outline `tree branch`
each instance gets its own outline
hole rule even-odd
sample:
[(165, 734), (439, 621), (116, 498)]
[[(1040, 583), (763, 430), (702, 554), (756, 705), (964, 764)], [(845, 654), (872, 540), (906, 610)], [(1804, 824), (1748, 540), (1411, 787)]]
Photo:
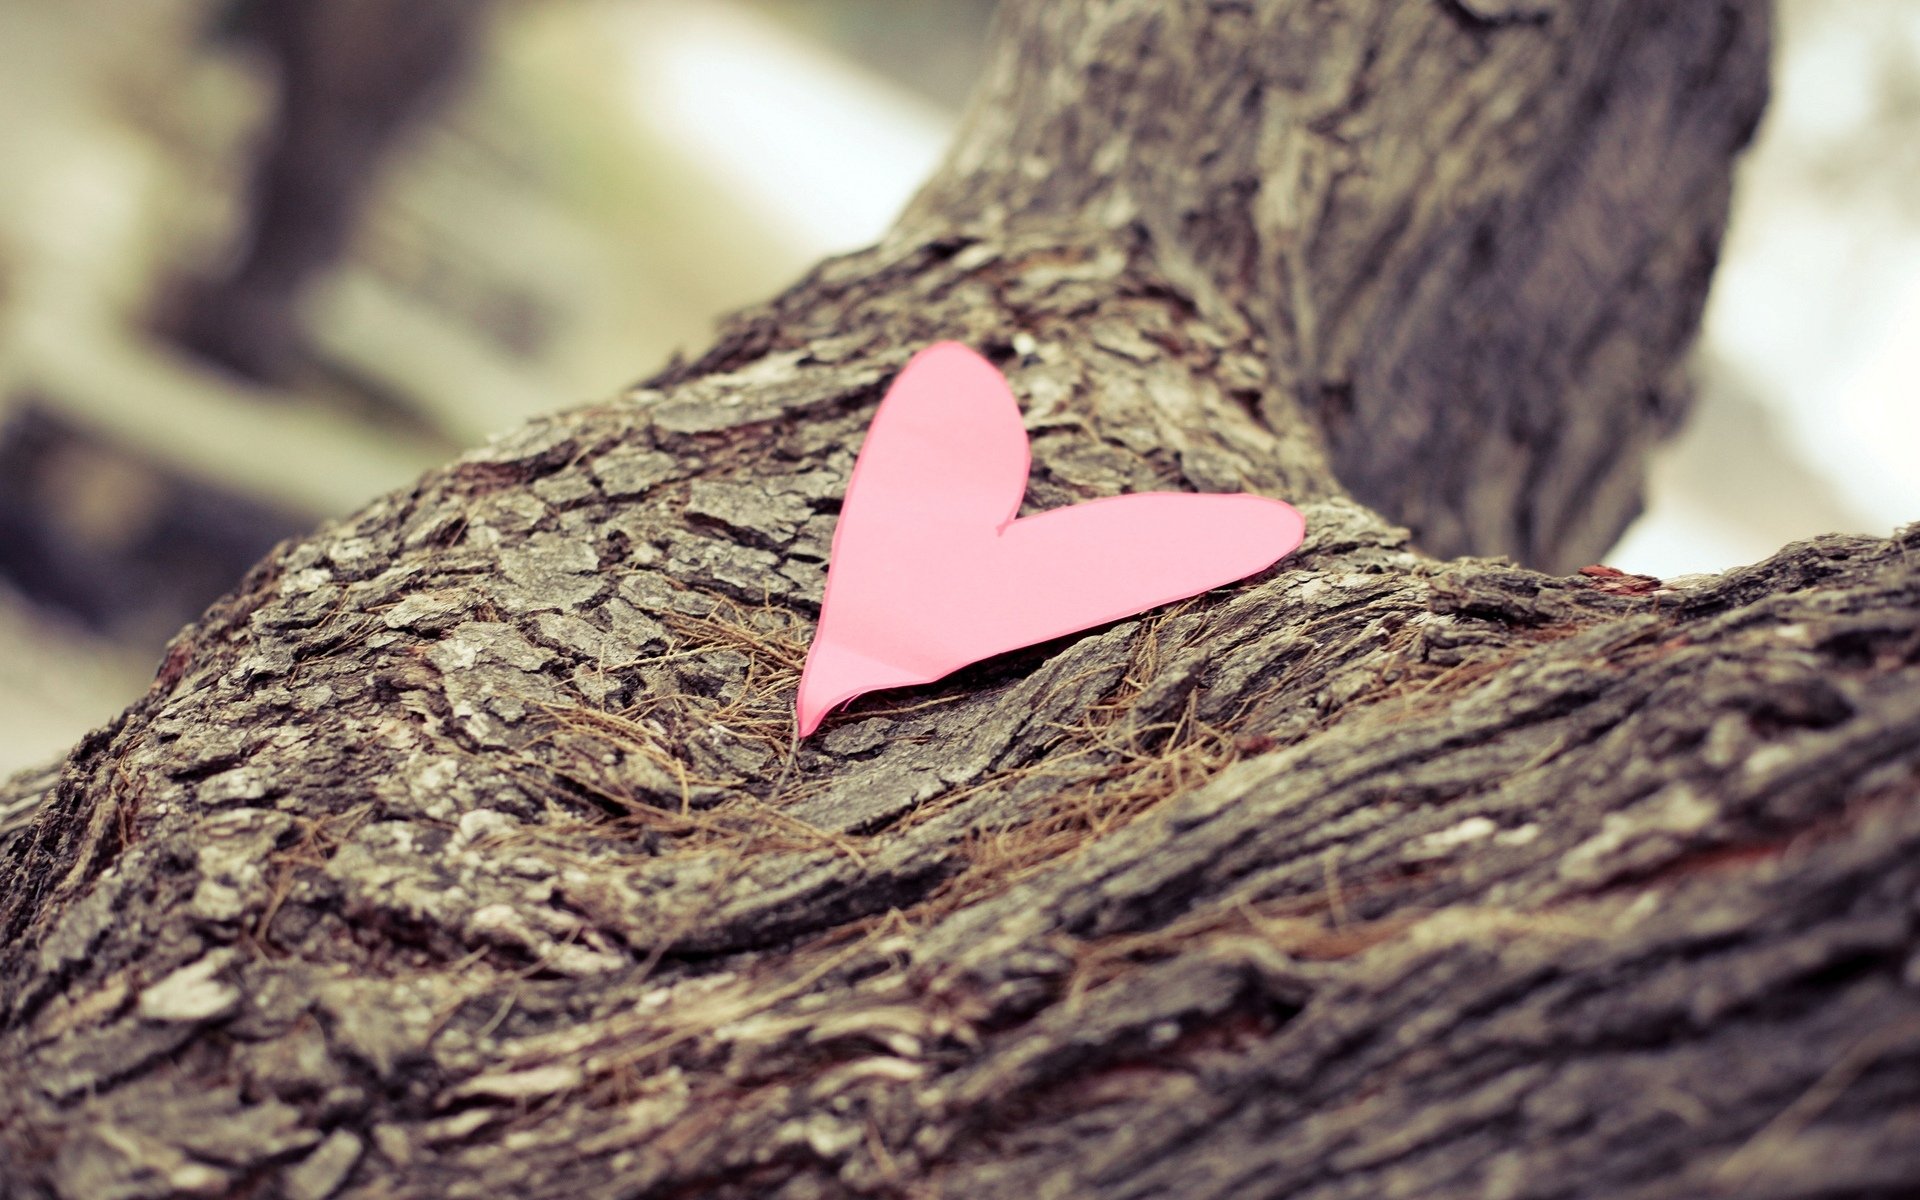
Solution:
[[(1746, 6), (1584, 5), (1537, 24), (1465, 29), (1440, 6), (1110, 3), (1015, 6), (982, 101), (948, 166), (884, 245), (833, 261), (628, 397), (537, 422), (273, 556), (174, 644), (149, 695), (74, 753), (0, 874), (0, 1179), (20, 1194), (569, 1196), (1885, 1196), (1920, 1178), (1916, 889), (1920, 889), (1920, 525), (1889, 541), (1830, 537), (1691, 587), (1599, 573), (1557, 579), (1490, 560), (1435, 561), (1353, 496), (1396, 490), (1427, 546), (1493, 545), (1565, 562), (1618, 517), (1634, 452), (1659, 424), (1717, 234), (1730, 160), (1758, 105), (1764, 20)], [(852, 453), (884, 385), (913, 350), (938, 337), (970, 341), (1005, 366), (1033, 433), (1033, 508), (1147, 488), (1258, 489), (1302, 504), (1310, 540), (1274, 572), (1165, 610), (976, 666), (934, 686), (863, 698), (803, 746), (791, 744), (791, 705)], [(1398, 474), (1351, 473), (1367, 438)]]

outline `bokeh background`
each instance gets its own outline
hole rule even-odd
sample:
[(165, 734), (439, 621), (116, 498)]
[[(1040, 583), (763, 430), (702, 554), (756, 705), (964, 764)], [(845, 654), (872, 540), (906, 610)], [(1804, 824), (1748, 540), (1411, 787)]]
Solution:
[[(0, 0), (0, 774), (46, 762), (141, 692), (166, 639), (271, 547), (535, 413), (603, 397), (707, 339), (717, 315), (778, 290), (821, 256), (873, 241), (937, 161), (984, 52), (989, 0)], [(1885, 532), (1920, 515), (1920, 127), (1920, 4), (1910, 0), (1784, 0), (1773, 107), (1741, 175), (1733, 229), (1696, 358), (1702, 398), (1690, 427), (1656, 463), (1650, 507), (1607, 560), (1622, 569), (1666, 576), (1726, 569), (1822, 531)]]

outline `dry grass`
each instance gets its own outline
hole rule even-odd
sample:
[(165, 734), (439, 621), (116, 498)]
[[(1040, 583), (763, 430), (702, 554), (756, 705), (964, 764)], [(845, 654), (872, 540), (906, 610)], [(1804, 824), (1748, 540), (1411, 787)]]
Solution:
[(804, 621), (789, 611), (769, 604), (753, 609), (714, 595), (715, 609), (705, 617), (668, 612), (661, 617), (677, 639), (664, 654), (610, 668), (610, 672), (735, 651), (748, 663), (743, 683), (729, 699), (678, 691), (645, 695), (625, 711), (604, 711), (576, 705), (545, 706), (542, 731), (514, 757), (510, 773), (533, 794), (547, 796), (565, 810), (579, 812), (584, 798), (603, 815), (581, 819), (598, 833), (643, 832), (671, 843), (655, 852), (728, 850), (740, 854), (827, 847), (863, 863), (865, 858), (852, 840), (822, 831), (784, 813), (763, 796), (767, 781), (728, 770), (711, 752), (703, 753), (692, 735), (714, 732), (761, 747), (774, 763), (792, 753), (791, 701), (806, 654)]
[(511, 834), (514, 845), (537, 841), (549, 851), (578, 842), (584, 836), (650, 835), (655, 841), (649, 856), (679, 853), (711, 854), (717, 851), (739, 856), (826, 849), (842, 854), (863, 866), (867, 860), (857, 841), (810, 825), (743, 791), (707, 809), (661, 807), (616, 788), (602, 788), (589, 778), (570, 773), (556, 764), (520, 757), (518, 767), (502, 768), (532, 794), (544, 794), (557, 800), (561, 808), (578, 810), (577, 793), (589, 793), (606, 815), (600, 817), (582, 816), (574, 821), (549, 821)]
[(1424, 913), (1398, 913), (1375, 920), (1354, 923), (1335, 920), (1325, 894), (1258, 903), (1242, 898), (1192, 911), (1169, 924), (1143, 933), (1116, 936), (1080, 945), (1067, 991), (1070, 1006), (1086, 994), (1124, 976), (1136, 964), (1170, 958), (1204, 944), (1248, 937), (1297, 959), (1327, 961), (1348, 958), (1393, 939), (1414, 924)]
[(668, 613), (662, 620), (688, 644), (705, 653), (729, 649), (742, 653), (748, 664), (747, 676), (738, 697), (706, 714), (707, 719), (728, 729), (735, 736), (761, 741), (777, 751), (788, 745), (792, 731), (792, 701), (806, 657), (810, 632), (791, 611), (768, 604), (750, 611), (730, 602), (724, 602), (707, 618)]
[(1166, 651), (1161, 638), (1167, 621), (1188, 607), (1183, 605), (1144, 623), (1121, 687), (1073, 724), (1053, 727), (1060, 738), (1042, 760), (996, 774), (926, 805), (903, 823), (906, 828), (989, 792), (1018, 792), (1023, 795), (1018, 822), (974, 828), (959, 848), (965, 867), (907, 915), (913, 922), (932, 921), (1001, 891), (1132, 823), (1170, 799), (1201, 786), (1240, 756), (1240, 741), (1225, 727), (1206, 723), (1197, 716), (1199, 693), (1191, 690), (1171, 721), (1137, 724), (1133, 702), (1157, 673)]
[[(1197, 602), (1175, 606), (1142, 622), (1122, 684), (1074, 721), (1053, 726), (1054, 743), (1044, 758), (986, 776), (924, 804), (883, 834), (841, 837), (783, 813), (783, 806), (831, 785), (820, 778), (786, 790), (770, 771), (750, 777), (715, 771), (687, 735), (714, 727), (793, 763), (792, 699), (805, 658), (807, 622), (778, 606), (748, 607), (718, 597), (708, 616), (664, 616), (677, 641), (655, 663), (731, 650), (748, 663), (744, 683), (723, 698), (683, 693), (652, 695), (622, 713), (573, 707), (549, 709), (547, 730), (522, 755), (515, 775), (537, 794), (553, 794), (575, 812), (584, 796), (607, 815), (588, 819), (597, 832), (645, 831), (656, 853), (723, 853), (748, 858), (774, 852), (828, 849), (863, 865), (873, 836), (899, 837), (935, 816), (993, 795), (1020, 797), (1013, 817), (975, 827), (954, 849), (964, 866), (906, 916), (913, 923), (933, 920), (1011, 886), (1208, 781), (1254, 744), (1228, 731), (1264, 695), (1245, 702), (1236, 716), (1216, 725), (1199, 718), (1199, 692), (1190, 692), (1169, 719), (1141, 724), (1134, 704), (1178, 648), (1165, 642), (1168, 625)], [(864, 716), (897, 716), (965, 699), (945, 696), (862, 712)], [(637, 759), (653, 782), (641, 784), (630, 764)], [(608, 764), (610, 747), (622, 757)]]
[(339, 813), (329, 813), (313, 818), (295, 816), (299, 837), (291, 844), (268, 854), (267, 859), (271, 880), (268, 902), (254, 926), (246, 934), (251, 943), (264, 949), (271, 947), (270, 928), (303, 871), (323, 871), (334, 854), (375, 811), (374, 803), (365, 802)]

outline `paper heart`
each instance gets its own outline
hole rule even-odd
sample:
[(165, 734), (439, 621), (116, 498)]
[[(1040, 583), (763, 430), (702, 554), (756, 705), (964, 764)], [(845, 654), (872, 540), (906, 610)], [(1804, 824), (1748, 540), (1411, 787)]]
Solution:
[(857, 458), (834, 534), (821, 616), (803, 671), (796, 706), (799, 737), (810, 735), (830, 710), (864, 692), (932, 682), (970, 663), (1145, 611), (1254, 574), (1297, 548), (1304, 534), (1304, 518), (1284, 502), (1243, 494), (1144, 493), (1105, 498), (1017, 519), (1030, 467), (1029, 443), (1016, 402), (1001, 372), (967, 347), (947, 341), (916, 353), (882, 399)]

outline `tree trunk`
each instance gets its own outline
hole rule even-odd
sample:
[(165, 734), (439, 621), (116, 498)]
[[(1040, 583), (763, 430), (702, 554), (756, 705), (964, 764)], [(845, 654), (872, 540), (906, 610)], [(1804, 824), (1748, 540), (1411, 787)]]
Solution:
[[(274, 555), (173, 645), (150, 693), (48, 777), (0, 799), (0, 1194), (25, 1196), (924, 1197), (1896, 1197), (1920, 1188), (1920, 525), (1889, 541), (1828, 537), (1716, 579), (1668, 584), (1598, 571), (1556, 578), (1462, 551), (1569, 569), (1606, 547), (1637, 504), (1641, 452), (1683, 408), (1680, 368), (1722, 230), (1731, 167), (1763, 104), (1767, 21), (1760, 4), (1027, 0), (1002, 13), (997, 55), (953, 155), (882, 246), (825, 264), (785, 296), (734, 320), (713, 349), (614, 402), (541, 421)], [(1303, 551), (1251, 581), (904, 692), (865, 697), (794, 751), (790, 710), (846, 472), (880, 391), (913, 350), (941, 337), (968, 341), (1004, 365), (1033, 432), (1032, 508), (1145, 488), (1247, 489), (1294, 500), (1310, 521)]]
[(257, 43), (275, 69), (277, 98), (251, 191), (245, 242), (235, 264), (219, 277), (189, 283), (170, 322), (180, 342), (254, 381), (285, 386), (312, 370), (299, 311), (310, 290), (345, 250), (381, 163), (409, 126), (433, 108), (465, 73), (490, 13), (485, 0), (242, 0), (237, 22)]

